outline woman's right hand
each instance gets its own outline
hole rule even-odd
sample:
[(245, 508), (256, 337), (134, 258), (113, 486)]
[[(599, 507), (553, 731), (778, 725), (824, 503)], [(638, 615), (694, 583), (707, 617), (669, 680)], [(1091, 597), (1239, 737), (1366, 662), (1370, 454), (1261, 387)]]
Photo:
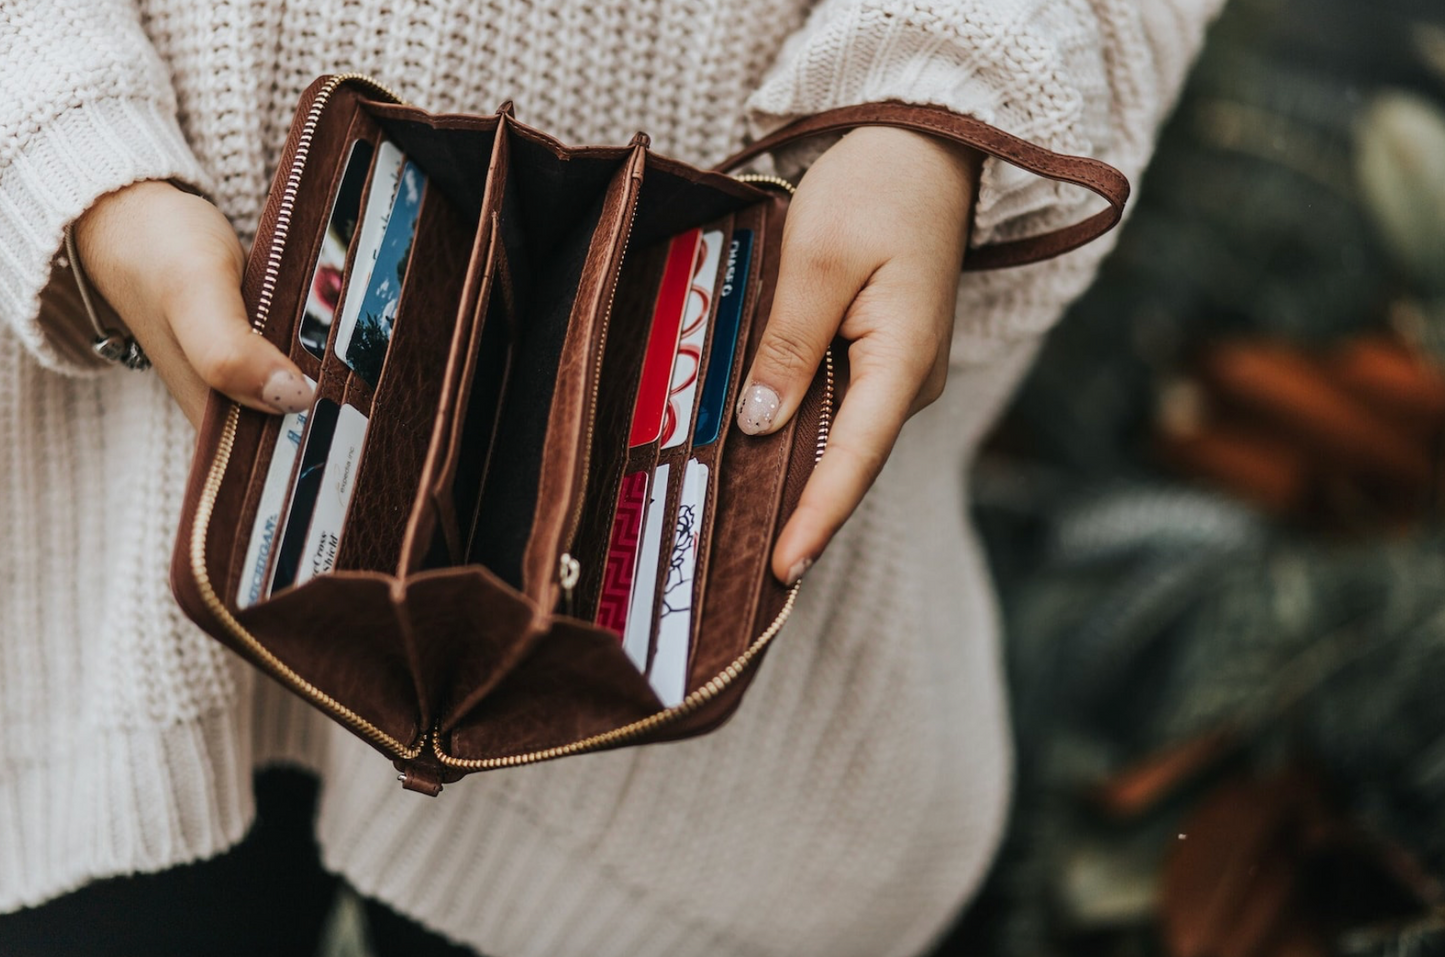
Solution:
[(192, 423), (199, 425), (211, 387), (250, 407), (279, 414), (309, 408), (313, 391), (293, 362), (250, 328), (240, 290), (245, 257), (234, 230), (218, 209), (206, 200), (161, 181), (143, 181), (105, 195), (75, 222), (74, 233), (80, 260), (93, 287), (114, 308), (149, 357), (156, 371)]

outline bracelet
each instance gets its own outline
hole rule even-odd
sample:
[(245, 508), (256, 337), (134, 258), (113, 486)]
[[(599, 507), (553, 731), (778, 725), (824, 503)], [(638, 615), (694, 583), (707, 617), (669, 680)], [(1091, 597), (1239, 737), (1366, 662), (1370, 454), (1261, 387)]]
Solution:
[(80, 260), (72, 228), (66, 225), (64, 232), (65, 257), (75, 280), (77, 290), (88, 318), (96, 334), (91, 346), (93, 353), (103, 360), (122, 365), (129, 369), (140, 371), (150, 368), (151, 362), (135, 338), (120, 330), (106, 327), (100, 320), (91, 295), (89, 284)]

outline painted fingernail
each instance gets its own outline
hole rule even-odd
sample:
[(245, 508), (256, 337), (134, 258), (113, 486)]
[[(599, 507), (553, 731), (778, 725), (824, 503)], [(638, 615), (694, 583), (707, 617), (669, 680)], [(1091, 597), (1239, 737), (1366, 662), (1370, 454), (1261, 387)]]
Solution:
[(795, 563), (789, 571), (786, 584), (789, 586), (796, 584), (803, 576), (813, 563), (813, 559), (809, 558), (804, 558)]
[(769, 430), (780, 407), (780, 399), (777, 393), (767, 386), (755, 383), (746, 388), (737, 406), (737, 416), (739, 428), (746, 434), (751, 435), (761, 434)]
[(288, 370), (279, 369), (270, 376), (263, 388), (261, 397), (264, 403), (282, 413), (292, 413), (305, 410), (310, 406), (314, 390), (298, 375)]

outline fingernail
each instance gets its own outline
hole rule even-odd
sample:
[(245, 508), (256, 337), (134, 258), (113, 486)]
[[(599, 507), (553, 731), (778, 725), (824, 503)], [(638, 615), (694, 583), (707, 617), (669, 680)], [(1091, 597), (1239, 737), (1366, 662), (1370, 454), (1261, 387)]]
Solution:
[(786, 584), (789, 586), (796, 584), (803, 576), (813, 563), (813, 559), (809, 558), (804, 558), (795, 563), (789, 571)]
[(270, 376), (263, 388), (261, 398), (268, 405), (282, 413), (292, 413), (302, 411), (309, 407), (313, 396), (313, 390), (299, 375), (287, 370), (279, 369)]
[(761, 434), (769, 430), (780, 406), (780, 398), (774, 390), (764, 385), (754, 383), (745, 390), (737, 405), (737, 416), (739, 428), (746, 434), (751, 435)]

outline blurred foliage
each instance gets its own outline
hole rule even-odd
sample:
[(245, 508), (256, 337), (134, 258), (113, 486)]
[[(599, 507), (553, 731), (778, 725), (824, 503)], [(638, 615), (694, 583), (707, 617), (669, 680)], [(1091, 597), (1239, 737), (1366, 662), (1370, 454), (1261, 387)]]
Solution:
[[(1093, 287), (1055, 331), (972, 480), (976, 509), (1004, 606), (1019, 762), (1015, 817), (1004, 851), (979, 902), (943, 953), (1004, 955), (1161, 954), (1159, 878), (1187, 817), (1222, 774), (1260, 773), (1308, 761), (1344, 815), (1436, 877), (1445, 871), (1445, 556), (1445, 529), (1435, 516), (1411, 530), (1348, 535), (1283, 522), (1161, 469), (1152, 454), (1159, 395), (1203, 350), (1225, 338), (1264, 337), (1309, 350), (1385, 327), (1425, 352), (1445, 356), (1445, 7), (1437, 0), (1234, 0), (1216, 26), (1144, 181), (1118, 247)], [(1103, 814), (1089, 795), (1137, 761), (1226, 728), (1239, 745), (1128, 820)], [(1329, 952), (1356, 955), (1445, 953), (1445, 923), (1426, 909), (1406, 922), (1360, 927), (1328, 939)]]

